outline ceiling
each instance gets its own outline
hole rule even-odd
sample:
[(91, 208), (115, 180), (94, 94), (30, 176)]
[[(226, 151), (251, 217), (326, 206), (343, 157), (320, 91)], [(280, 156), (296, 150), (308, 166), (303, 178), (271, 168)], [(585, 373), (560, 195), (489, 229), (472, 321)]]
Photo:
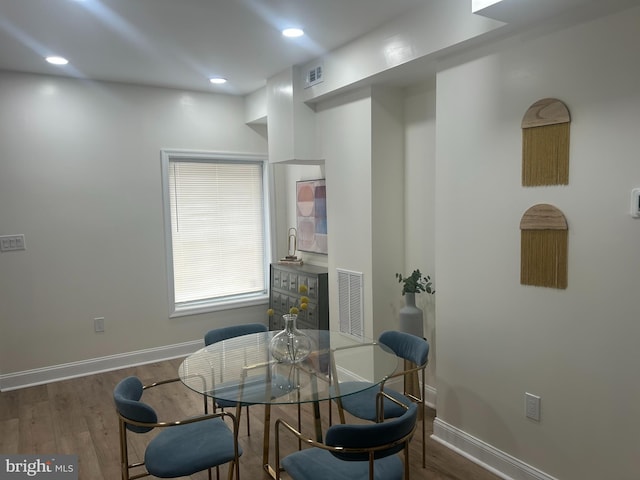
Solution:
[[(423, 4), (425, 0), (0, 0), (0, 70), (6, 70), (46, 74), (244, 95), (262, 87), (268, 78), (290, 66), (307, 62), (364, 34), (413, 8)], [(288, 26), (302, 27), (307, 35), (297, 39), (286, 39), (279, 31)], [(66, 56), (70, 63), (65, 66), (53, 66), (43, 60), (48, 55)], [(213, 76), (228, 78), (228, 84), (215, 86), (207, 80)]]

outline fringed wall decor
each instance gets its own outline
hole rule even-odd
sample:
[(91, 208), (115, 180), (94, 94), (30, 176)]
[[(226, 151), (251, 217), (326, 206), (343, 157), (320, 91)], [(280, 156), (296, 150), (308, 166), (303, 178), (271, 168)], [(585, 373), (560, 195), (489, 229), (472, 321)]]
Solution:
[(568, 185), (569, 173), (569, 153), (570, 115), (566, 106), (562, 101), (552, 98), (546, 98), (538, 101), (529, 107), (522, 120), (523, 141), (522, 148), (522, 186)]
[(546, 204), (540, 204), (532, 207), (526, 211), (520, 222), (521, 236), (521, 284), (563, 289), (567, 287), (568, 251), (568, 228), (566, 220), (562, 212), (554, 206)]

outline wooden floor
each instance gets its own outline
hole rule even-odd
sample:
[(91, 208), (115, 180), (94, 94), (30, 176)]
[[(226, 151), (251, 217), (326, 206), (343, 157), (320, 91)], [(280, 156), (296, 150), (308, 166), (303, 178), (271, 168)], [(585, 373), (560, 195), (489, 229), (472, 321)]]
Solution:
[[(130, 375), (136, 375), (146, 384), (157, 380), (177, 377), (178, 359), (73, 379), (0, 393), (0, 454), (77, 454), (79, 458), (79, 479), (84, 480), (116, 480), (120, 478), (119, 465), (118, 426), (112, 398), (112, 390), (119, 380)], [(427, 408), (427, 466), (424, 470), (421, 465), (421, 432), (417, 430), (410, 450), (411, 479), (456, 480), (495, 480), (499, 478), (429, 438), (435, 412)], [(158, 410), (162, 420), (178, 419), (202, 412), (202, 398), (178, 382), (147, 391), (144, 398)], [(264, 407), (254, 405), (250, 410), (251, 436), (247, 435), (245, 409), (240, 426), (240, 443), (245, 452), (241, 458), (240, 475), (243, 480), (253, 480), (267, 478), (262, 469), (262, 440)], [(295, 425), (297, 415), (295, 406), (272, 407), (271, 415), (272, 421), (281, 416)], [(140, 435), (131, 435), (132, 456), (141, 456), (147, 439)], [(307, 405), (303, 409), (303, 431), (311, 433), (311, 409)], [(328, 424), (328, 403), (321, 406), (324, 429)], [(289, 442), (282, 447), (285, 452), (298, 448), (296, 443)], [(207, 479), (206, 471), (186, 478)], [(338, 417), (334, 406), (333, 415), (334, 423)], [(226, 479), (227, 466), (221, 471)]]

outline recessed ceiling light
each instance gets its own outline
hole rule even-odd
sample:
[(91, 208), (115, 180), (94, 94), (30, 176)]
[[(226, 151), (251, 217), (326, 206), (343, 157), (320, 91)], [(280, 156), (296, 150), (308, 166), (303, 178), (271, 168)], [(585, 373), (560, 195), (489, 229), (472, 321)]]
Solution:
[(214, 77), (209, 79), (210, 83), (215, 84), (223, 84), (227, 82), (228, 81), (224, 78), (218, 77)]
[(51, 64), (58, 65), (64, 65), (68, 64), (68, 60), (66, 58), (58, 56), (48, 56), (50, 57), (46, 57), (46, 61)]
[(289, 28), (282, 30), (282, 35), (286, 37), (293, 38), (299, 37), (304, 35), (304, 31), (302, 29), (298, 28)]

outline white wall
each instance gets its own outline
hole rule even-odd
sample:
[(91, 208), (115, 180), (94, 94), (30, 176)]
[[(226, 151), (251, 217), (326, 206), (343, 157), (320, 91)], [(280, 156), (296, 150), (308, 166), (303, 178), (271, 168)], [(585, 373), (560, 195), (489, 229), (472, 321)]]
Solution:
[[(435, 171), (436, 90), (434, 77), (406, 89), (404, 93), (404, 142), (405, 146), (404, 185), (404, 208), (405, 216), (404, 239), (405, 260), (402, 273), (407, 276), (417, 267), (422, 273), (430, 275), (437, 290), (437, 279), (435, 273), (435, 191), (436, 187)], [(416, 298), (416, 305), (424, 311), (424, 335), (430, 343), (429, 365), (427, 369), (427, 384), (434, 388), (437, 358), (437, 347), (435, 323), (435, 306), (438, 295), (418, 294)], [(400, 285), (396, 282), (395, 287), (397, 294), (395, 308), (392, 313), (392, 318), (398, 318), (398, 311), (403, 305)]]
[[(247, 319), (267, 321), (262, 306), (212, 314), (169, 319), (163, 227), (160, 157), (160, 148), (207, 150), (266, 154), (265, 138), (244, 124), (243, 98), (237, 97), (29, 75), (1, 73), (0, 82), (0, 235), (25, 234), (27, 250), (0, 254), (0, 373), (5, 374), (201, 339), (206, 329)], [(93, 317), (105, 316), (106, 333), (96, 334), (93, 330)]]
[[(371, 240), (371, 108), (370, 91), (366, 89), (333, 99), (318, 106), (318, 126), (322, 149), (321, 155), (325, 160), (327, 195), (328, 248), (330, 317), (331, 328), (338, 329), (338, 297), (336, 278), (336, 268), (340, 268), (363, 273), (365, 282), (365, 297), (369, 303), (372, 297), (371, 270), (372, 245)], [(372, 313), (370, 307), (365, 309), (365, 335), (372, 337)]]
[(396, 67), (411, 63), (417, 60), (422, 62), (440, 56), (442, 52), (461, 44), (488, 35), (495, 35), (505, 23), (472, 14), (470, 0), (453, 1), (449, 0), (431, 0), (380, 26), (365, 35), (325, 55), (306, 64), (301, 71), (315, 67), (320, 60), (323, 64), (324, 81), (304, 90), (300, 93), (305, 101), (312, 101), (354, 88), (362, 87), (363, 80), (388, 72)]
[[(638, 302), (640, 221), (629, 216), (629, 190), (640, 185), (640, 67), (638, 59), (640, 8), (557, 32), (539, 30), (448, 61), (437, 77), (436, 252), (437, 284), (437, 420), (459, 429), (555, 477), (565, 480), (613, 478), (627, 480), (638, 479), (640, 442), (636, 427), (640, 412), (640, 386), (637, 371), (640, 360), (640, 306)], [(569, 186), (526, 188), (521, 187), (521, 118), (532, 103), (547, 96), (562, 99), (572, 112)], [(519, 285), (520, 241), (519, 221), (525, 210), (536, 203), (551, 203), (563, 211), (569, 223), (569, 256), (568, 289), (560, 290)], [(542, 396), (542, 420), (538, 423), (524, 418), (524, 395), (526, 391)]]
[[(404, 129), (405, 125), (403, 92), (399, 89), (375, 86), (372, 90), (372, 113), (371, 117), (372, 135), (371, 177), (372, 193), (371, 206), (372, 210), (371, 229), (372, 259), (372, 303), (373, 338), (378, 338), (384, 330), (399, 329), (399, 319), (394, 310), (395, 302), (401, 295), (402, 289), (394, 274), (404, 268), (405, 251), (404, 244), (406, 217), (404, 195), (404, 172), (405, 148)], [(367, 238), (359, 241), (366, 242)]]
[(318, 105), (318, 126), (327, 182), (327, 213), (329, 237), (329, 276), (330, 320), (333, 329), (338, 329), (339, 319), (337, 277), (337, 268), (363, 274), (363, 312), (364, 336), (376, 339), (383, 330), (397, 327), (397, 320), (391, 313), (396, 288), (394, 272), (403, 267), (404, 249), (402, 244), (404, 225), (402, 183), (403, 179), (404, 137), (403, 97), (398, 89), (366, 88), (333, 98)]

